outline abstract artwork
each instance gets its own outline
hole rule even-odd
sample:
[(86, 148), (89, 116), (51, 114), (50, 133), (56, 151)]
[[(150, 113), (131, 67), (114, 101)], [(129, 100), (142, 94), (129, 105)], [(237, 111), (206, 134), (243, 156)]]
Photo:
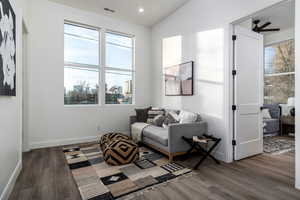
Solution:
[(12, 7), (9, 0), (0, 0), (0, 95), (9, 96), (16, 96), (16, 17)]
[(193, 61), (165, 68), (165, 95), (168, 96), (192, 96), (193, 94), (193, 63), (194, 65)]

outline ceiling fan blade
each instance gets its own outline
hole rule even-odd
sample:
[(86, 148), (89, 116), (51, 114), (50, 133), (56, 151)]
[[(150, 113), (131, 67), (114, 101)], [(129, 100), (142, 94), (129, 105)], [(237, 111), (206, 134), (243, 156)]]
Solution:
[(280, 31), (280, 28), (276, 28), (272, 29), (267, 29), (259, 30), (259, 32), (269, 32), (276, 31)]
[(254, 19), (253, 24), (258, 25), (260, 22), (260, 20), (255, 20)]
[(271, 25), (271, 22), (268, 22), (264, 24), (257, 29), (263, 29), (268, 26)]

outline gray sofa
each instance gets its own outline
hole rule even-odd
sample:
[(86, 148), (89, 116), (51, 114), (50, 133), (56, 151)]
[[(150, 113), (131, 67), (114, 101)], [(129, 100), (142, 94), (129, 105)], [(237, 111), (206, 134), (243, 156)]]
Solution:
[[(142, 143), (155, 149), (168, 156), (170, 163), (173, 159), (173, 157), (184, 154), (188, 151), (190, 147), (182, 138), (182, 136), (191, 138), (193, 136), (201, 136), (207, 132), (207, 123), (201, 120), (196, 121), (198, 122), (192, 123), (188, 123), (182, 124), (178, 123), (169, 125), (168, 128), (165, 128), (152, 125), (147, 126), (143, 131), (142, 138)], [(130, 125), (136, 122), (136, 116), (130, 116)]]
[(262, 107), (265, 109), (268, 109), (271, 116), (271, 119), (263, 119), (264, 127), (264, 136), (273, 135), (279, 135), (280, 131), (280, 122), (281, 112), (281, 108), (279, 104), (266, 104)]

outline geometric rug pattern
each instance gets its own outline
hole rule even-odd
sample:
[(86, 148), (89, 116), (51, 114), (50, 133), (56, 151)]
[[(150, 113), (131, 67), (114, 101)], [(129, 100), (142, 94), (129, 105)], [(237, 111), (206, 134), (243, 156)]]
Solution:
[(292, 151), (295, 151), (295, 142), (293, 138), (276, 137), (276, 136), (274, 137), (264, 137), (263, 141), (264, 145), (264, 151), (265, 153), (269, 153), (275, 155), (284, 153)]
[(159, 153), (153, 151), (146, 147), (139, 147), (139, 159), (132, 163), (119, 166), (113, 166), (109, 165), (104, 161), (102, 152), (100, 149), (99, 144), (93, 144), (86, 147), (68, 147), (62, 148), (68, 164), (83, 200), (111, 200), (123, 197), (137, 191), (165, 182), (169, 180), (188, 173), (192, 171), (191, 170), (175, 163), (169, 163), (168, 159)]

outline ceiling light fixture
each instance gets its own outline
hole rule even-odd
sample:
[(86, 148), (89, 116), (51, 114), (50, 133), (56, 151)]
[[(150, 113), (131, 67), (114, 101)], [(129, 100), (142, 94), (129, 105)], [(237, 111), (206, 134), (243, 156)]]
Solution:
[(139, 10), (139, 13), (143, 13), (144, 12), (144, 8), (139, 8), (138, 12)]

